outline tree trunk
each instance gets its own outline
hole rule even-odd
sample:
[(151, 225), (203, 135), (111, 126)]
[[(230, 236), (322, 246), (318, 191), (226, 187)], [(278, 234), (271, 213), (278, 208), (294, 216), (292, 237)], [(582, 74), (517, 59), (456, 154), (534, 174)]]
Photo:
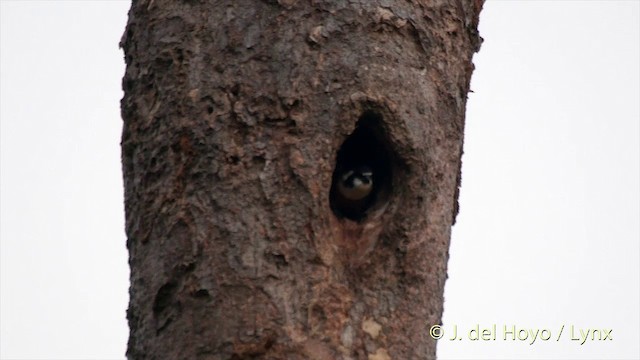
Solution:
[[(466, 97), (473, 68), (471, 60), (481, 41), (476, 29), (482, 0), (431, 1), (163, 0), (133, 1), (123, 42), (127, 68), (124, 79), (122, 156), (125, 188), (127, 246), (130, 253), (131, 274), (128, 357), (134, 359), (434, 359), (436, 342), (429, 334), (430, 325), (440, 324), (451, 226), (456, 216)], [(373, 185), (362, 199), (345, 198), (346, 173), (363, 168)]]

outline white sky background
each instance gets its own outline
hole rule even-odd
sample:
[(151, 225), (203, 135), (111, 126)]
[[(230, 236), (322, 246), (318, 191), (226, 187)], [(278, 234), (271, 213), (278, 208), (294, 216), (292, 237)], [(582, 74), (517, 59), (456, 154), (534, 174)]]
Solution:
[[(441, 359), (505, 358), (640, 359), (640, 1), (502, 1), (488, 0), (481, 16), (480, 31), (486, 42), (474, 59), (476, 66), (468, 105), (460, 216), (454, 228), (445, 297), (444, 336), (437, 351)], [(124, 65), (118, 43), (126, 22), (128, 1), (0, 1), (0, 358), (124, 358), (128, 333), (125, 315), (128, 298), (128, 268), (125, 241), (119, 142), (121, 129), (119, 106)], [(551, 340), (503, 340), (503, 325), (520, 329), (550, 329)], [(589, 341), (583, 345), (571, 340), (570, 328), (613, 329), (611, 341)], [(473, 341), (466, 338), (471, 328), (488, 328), (497, 324), (497, 340)], [(448, 341), (455, 324), (464, 340)], [(560, 341), (554, 340), (563, 324), (565, 328)]]

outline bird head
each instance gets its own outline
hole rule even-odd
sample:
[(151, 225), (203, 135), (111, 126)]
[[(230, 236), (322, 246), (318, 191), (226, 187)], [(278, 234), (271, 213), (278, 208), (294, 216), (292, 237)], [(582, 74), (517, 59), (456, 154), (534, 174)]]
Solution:
[(339, 193), (346, 199), (353, 200), (361, 200), (370, 195), (373, 188), (373, 174), (371, 169), (367, 166), (360, 166), (360, 167), (352, 169), (346, 171), (340, 176), (340, 180), (338, 186)]

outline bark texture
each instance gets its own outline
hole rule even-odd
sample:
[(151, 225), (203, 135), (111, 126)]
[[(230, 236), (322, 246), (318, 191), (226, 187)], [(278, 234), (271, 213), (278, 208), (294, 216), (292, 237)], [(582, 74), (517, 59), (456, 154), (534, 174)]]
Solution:
[[(476, 29), (482, 0), (425, 1), (375, 0), (225, 0), (134, 0), (122, 44), (128, 66), (124, 79), (122, 156), (125, 188), (126, 226), (131, 272), (128, 357), (134, 359), (434, 359), (436, 343), (429, 335), (429, 326), (440, 323), (451, 227), (456, 215), (466, 99), (473, 67), (471, 59), (481, 42)], [(344, 217), (330, 190), (342, 163), (364, 159), (373, 163), (377, 190), (362, 218), (354, 220)]]

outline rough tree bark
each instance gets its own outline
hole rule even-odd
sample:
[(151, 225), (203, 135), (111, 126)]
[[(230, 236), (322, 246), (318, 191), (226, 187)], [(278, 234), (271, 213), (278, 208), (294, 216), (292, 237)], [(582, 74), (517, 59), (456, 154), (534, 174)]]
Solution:
[[(309, 0), (134, 0), (122, 44), (127, 64), (124, 80), (122, 156), (125, 188), (126, 226), (131, 272), (128, 357), (134, 359), (434, 359), (436, 343), (429, 335), (429, 327), (441, 321), (451, 225), (456, 216), (466, 99), (473, 67), (472, 56), (480, 46), (477, 26), (482, 0)], [(348, 218), (333, 199), (332, 187), (343, 165), (366, 160), (374, 171), (375, 194), (361, 218)]]

